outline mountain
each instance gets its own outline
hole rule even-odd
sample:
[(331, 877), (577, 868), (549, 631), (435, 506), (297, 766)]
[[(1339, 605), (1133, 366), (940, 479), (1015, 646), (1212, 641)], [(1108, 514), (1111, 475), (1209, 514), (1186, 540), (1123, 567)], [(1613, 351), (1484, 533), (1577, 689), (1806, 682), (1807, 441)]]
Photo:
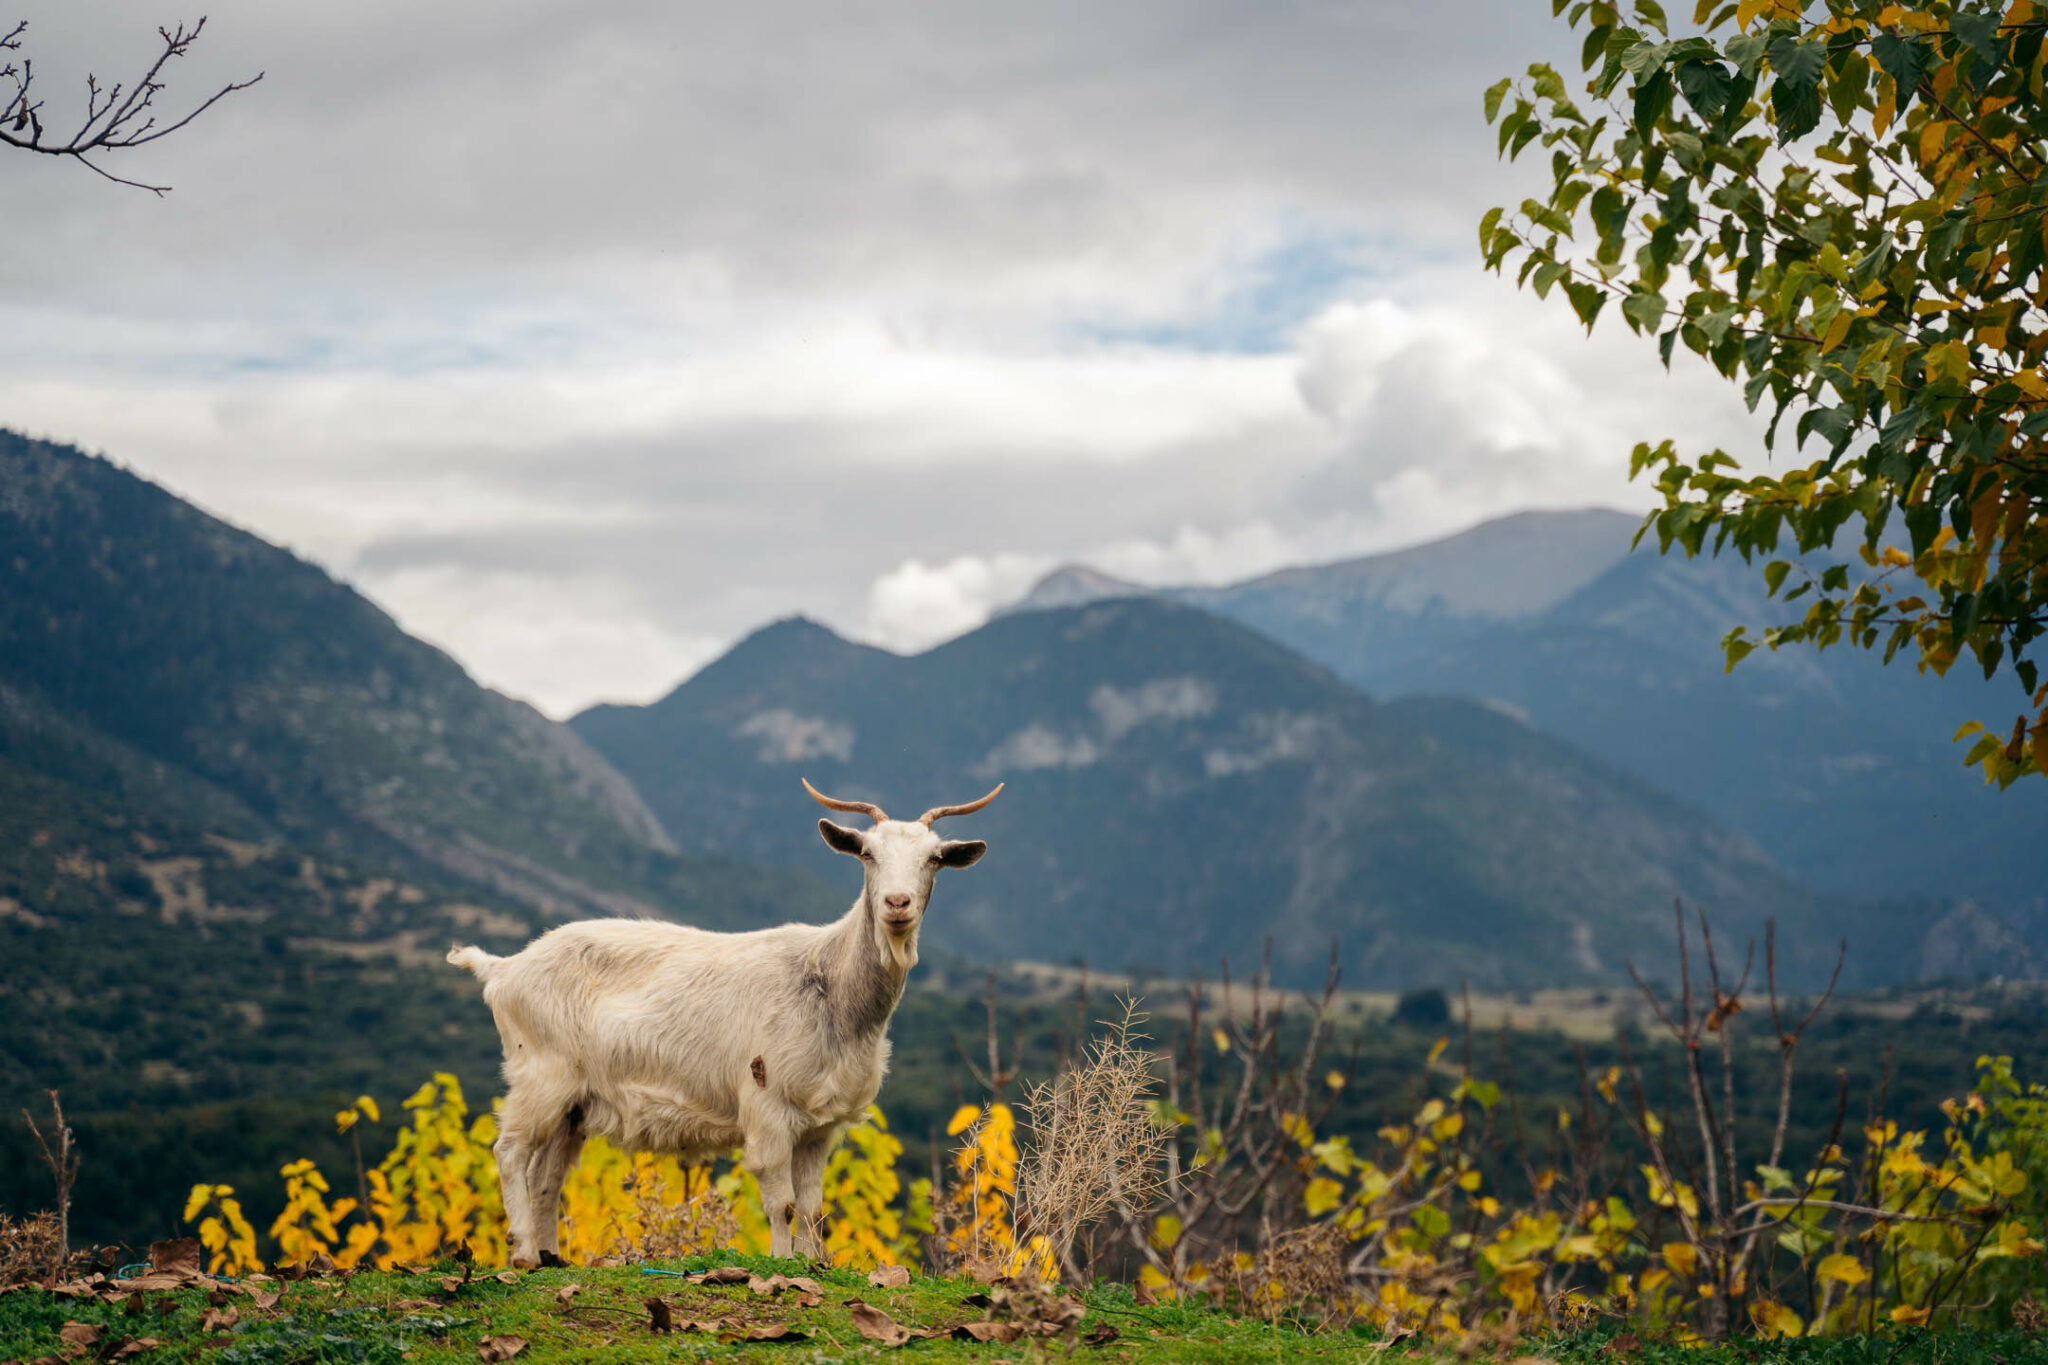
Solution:
[[(1624, 957), (1662, 963), (1669, 953), (1672, 897), (1706, 902), (1731, 936), (1750, 933), (1776, 915), (1805, 956), (1790, 968), (1811, 976), (1845, 912), (1791, 883), (1754, 845), (1645, 785), (1480, 703), (1443, 698), (1380, 705), (1317, 665), (1211, 613), (1159, 599), (1127, 598), (1008, 616), (927, 653), (907, 658), (848, 642), (802, 619), (769, 626), (652, 706), (597, 706), (570, 724), (633, 781), (666, 825), (694, 848), (848, 876), (819, 840), (797, 779), (907, 815), (1008, 783), (995, 805), (958, 825), (993, 846), (975, 870), (943, 879), (927, 929), (933, 944), (977, 958), (1082, 958), (1103, 968), (1210, 974), (1227, 955), (1241, 974), (1270, 934), (1280, 966), (1297, 981), (1318, 971), (1332, 935), (1341, 936), (1347, 981), (1387, 987), (1430, 982), (1500, 986), (1615, 979)], [(1879, 978), (1895, 968), (1892, 946), (1872, 941), (1858, 958), (1858, 973)]]
[[(1334, 564), (1287, 569), (1232, 585), (1162, 590), (1257, 629), (1380, 698), (1446, 694), (1492, 702), (1754, 839), (1783, 870), (1803, 883), (1846, 895), (1966, 896), (2030, 936), (2035, 954), (2048, 949), (2048, 786), (2035, 782), (1998, 793), (1965, 767), (1949, 737), (1964, 719), (2003, 715), (2018, 693), (2007, 677), (1987, 682), (1963, 666), (1938, 679), (1856, 649), (1758, 651), (1729, 673), (1718, 642), (1732, 626), (1777, 623), (1798, 611), (1766, 597), (1758, 569), (1734, 559), (1668, 557), (1628, 547), (1639, 519), (1625, 513), (1595, 510), (1521, 513), (1424, 546)], [(1050, 576), (1019, 608), (1091, 581), (1073, 567)], [(1115, 596), (1148, 592), (1133, 584), (1117, 584)]]
[[(108, 462), (68, 448), (0, 431), (0, 756), (46, 776), (221, 832), (375, 865), (394, 865), (487, 889), (547, 914), (664, 912), (698, 901), (713, 920), (750, 921), (766, 907), (720, 908), (717, 870), (688, 867), (633, 786), (569, 730), (522, 703), (476, 685), (448, 655), (403, 633), (379, 608), (320, 570)], [(739, 872), (729, 900), (741, 902), (764, 888)]]
[[(567, 728), (476, 684), (446, 655), (406, 635), (377, 608), (321, 571), (97, 457), (0, 431), (0, 1114), (14, 1115), (56, 1087), (80, 1123), (86, 1170), (78, 1225), (125, 1237), (176, 1230), (179, 1192), (197, 1178), (273, 1183), (279, 1161), (328, 1134), (336, 1097), (406, 1095), (435, 1070), (455, 1070), (480, 1094), (495, 1082), (497, 1036), (473, 982), (440, 959), (455, 938), (511, 952), (563, 914), (664, 914), (713, 928), (743, 928), (837, 913), (839, 894), (801, 873), (679, 853), (631, 784)], [(21, 1212), (48, 1196), (19, 1125), (0, 1125), (0, 1208)]]

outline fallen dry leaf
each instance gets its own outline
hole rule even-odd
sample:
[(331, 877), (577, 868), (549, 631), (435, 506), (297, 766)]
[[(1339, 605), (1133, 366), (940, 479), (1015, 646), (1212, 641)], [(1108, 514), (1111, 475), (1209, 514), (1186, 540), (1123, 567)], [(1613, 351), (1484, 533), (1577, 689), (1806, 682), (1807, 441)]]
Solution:
[(518, 1283), (520, 1278), (516, 1271), (507, 1270), (498, 1273), (491, 1277), (504, 1284), (510, 1285)]
[(275, 1306), (282, 1296), (282, 1289), (270, 1290), (263, 1290), (252, 1287), (246, 1290), (254, 1308), (264, 1311)]
[(657, 1297), (650, 1297), (644, 1302), (649, 1314), (651, 1330), (658, 1333), (667, 1333), (676, 1330), (671, 1306), (664, 1299)]
[(209, 1308), (202, 1315), (199, 1325), (200, 1332), (226, 1331), (234, 1327), (240, 1320), (239, 1310), (232, 1308), (227, 1309)]
[(123, 1313), (127, 1316), (136, 1316), (142, 1313), (146, 1305), (147, 1293), (137, 1292), (126, 1299)]
[(558, 1305), (568, 1306), (572, 1300), (583, 1288), (583, 1284), (569, 1284), (558, 1289), (555, 1296)]
[(1142, 1280), (1137, 1280), (1133, 1286), (1133, 1294), (1135, 1302), (1140, 1306), (1155, 1306), (1158, 1300), (1148, 1285)]
[(63, 1344), (75, 1346), (89, 1346), (98, 1342), (104, 1334), (105, 1329), (102, 1325), (72, 1321), (67, 1321), (60, 1327), (59, 1338)]
[(1100, 1346), (1108, 1344), (1118, 1339), (1120, 1334), (1117, 1328), (1106, 1320), (1098, 1319), (1088, 1332), (1083, 1335), (1082, 1341), (1091, 1346)]
[(911, 1280), (910, 1272), (907, 1267), (891, 1265), (879, 1267), (870, 1273), (867, 1279), (870, 1285), (883, 1288), (899, 1288), (908, 1286)]
[(1604, 1353), (1621, 1358), (1632, 1357), (1641, 1350), (1641, 1341), (1634, 1332), (1624, 1332), (1610, 1340), (1602, 1349)]
[(975, 1292), (964, 1297), (961, 1301), (964, 1306), (983, 1308), (991, 1307), (993, 1300), (987, 1293)]
[(478, 1351), (480, 1360), (487, 1363), (507, 1361), (521, 1353), (528, 1344), (525, 1339), (515, 1335), (485, 1337), (479, 1342)]
[(151, 1352), (160, 1345), (158, 1339), (147, 1337), (125, 1339), (110, 1355), (102, 1355), (107, 1362), (118, 1362)]
[(323, 1250), (316, 1251), (306, 1266), (307, 1272), (311, 1275), (324, 1278), (337, 1274), (338, 1267), (329, 1254)]
[(745, 1268), (734, 1266), (714, 1268), (688, 1277), (691, 1282), (703, 1284), (748, 1284), (756, 1277)]
[(851, 1300), (847, 1305), (853, 1323), (863, 1337), (879, 1342), (888, 1347), (900, 1347), (911, 1339), (910, 1331), (896, 1322), (887, 1314), (859, 1300)]
[(149, 1249), (149, 1264), (152, 1272), (175, 1275), (187, 1278), (200, 1278), (203, 1274), (203, 1249), (199, 1241), (193, 1238), (180, 1238), (152, 1243)]
[(721, 1339), (728, 1341), (769, 1341), (780, 1340), (799, 1341), (808, 1339), (806, 1333), (782, 1323), (772, 1323), (757, 1326), (729, 1328), (720, 1333)]
[(953, 1335), (958, 1338), (1003, 1344), (1013, 1343), (1023, 1336), (1025, 1329), (1021, 1324), (1010, 1322), (976, 1322), (961, 1325), (953, 1329)]
[(465, 1283), (467, 1279), (450, 1276), (443, 1276), (438, 1279), (443, 1292), (451, 1296), (457, 1294)]
[(400, 1271), (413, 1275), (425, 1275), (430, 1273), (431, 1267), (421, 1264), (407, 1263), (397, 1267)]

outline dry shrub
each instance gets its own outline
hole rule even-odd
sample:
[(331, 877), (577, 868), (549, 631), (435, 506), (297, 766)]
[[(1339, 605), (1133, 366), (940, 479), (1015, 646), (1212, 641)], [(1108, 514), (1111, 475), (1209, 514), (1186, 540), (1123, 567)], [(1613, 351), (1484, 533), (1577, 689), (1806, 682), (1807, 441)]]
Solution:
[(1158, 1084), (1147, 1036), (1135, 1030), (1146, 1018), (1126, 999), (1122, 1016), (1084, 1048), (1079, 1058), (1052, 1081), (1034, 1086), (1020, 1107), (1031, 1141), (1018, 1175), (1017, 1198), (1019, 1232), (1043, 1238), (1070, 1280), (1085, 1284), (1088, 1276), (1076, 1253), (1083, 1236), (1113, 1210), (1141, 1210), (1150, 1207), (1163, 1185), (1163, 1166), (1171, 1133), (1152, 1116), (1152, 1101)]
[(0, 1288), (49, 1279), (62, 1269), (65, 1256), (60, 1221), (54, 1213), (43, 1210), (18, 1221), (0, 1213)]
[(631, 1259), (672, 1260), (703, 1254), (725, 1247), (737, 1237), (740, 1222), (727, 1201), (711, 1183), (706, 1171), (703, 1188), (687, 1192), (682, 1202), (671, 1202), (660, 1175), (650, 1172), (636, 1179), (632, 1188), (636, 1214), (637, 1234), (622, 1233), (618, 1239), (615, 1254)]
[(1303, 1327), (1314, 1328), (1348, 1325), (1358, 1317), (1359, 1301), (1351, 1285), (1350, 1258), (1356, 1247), (1349, 1235), (1331, 1222), (1318, 1222), (1280, 1232), (1265, 1241), (1255, 1259), (1237, 1272), (1235, 1288), (1247, 1310), (1268, 1321), (1285, 1320)]

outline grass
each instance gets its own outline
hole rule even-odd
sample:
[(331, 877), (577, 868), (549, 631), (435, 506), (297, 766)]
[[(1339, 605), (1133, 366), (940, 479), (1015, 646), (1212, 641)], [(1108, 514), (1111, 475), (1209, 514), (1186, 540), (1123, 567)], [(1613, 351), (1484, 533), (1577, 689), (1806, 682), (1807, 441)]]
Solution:
[[(208, 1361), (223, 1365), (396, 1365), (400, 1362), (478, 1362), (484, 1339), (514, 1335), (527, 1341), (518, 1362), (626, 1362), (630, 1361), (809, 1362), (899, 1359), (905, 1362), (1004, 1362), (1067, 1359), (1068, 1341), (1053, 1339), (1000, 1344), (938, 1338), (891, 1349), (860, 1335), (845, 1301), (859, 1298), (906, 1327), (947, 1327), (985, 1319), (987, 1310), (962, 1302), (985, 1288), (969, 1280), (918, 1278), (905, 1288), (875, 1288), (858, 1272), (725, 1254), (654, 1267), (682, 1271), (736, 1263), (760, 1274), (811, 1275), (826, 1289), (819, 1307), (800, 1307), (793, 1291), (760, 1298), (745, 1285), (693, 1285), (678, 1277), (647, 1275), (642, 1267), (553, 1269), (519, 1273), (514, 1284), (479, 1275), (450, 1296), (441, 1289), (445, 1266), (431, 1274), (379, 1273), (291, 1283), (273, 1309), (257, 1311), (235, 1295), (243, 1319), (228, 1333), (199, 1330), (208, 1296), (198, 1289), (153, 1293), (139, 1315), (95, 1300), (59, 1299), (37, 1288), (0, 1296), (0, 1361), (31, 1360), (60, 1353), (59, 1329), (68, 1321), (103, 1325), (101, 1348), (126, 1336), (156, 1338), (161, 1344), (138, 1362)], [(1311, 1336), (1211, 1309), (1136, 1303), (1128, 1286), (1106, 1286), (1088, 1293), (1078, 1338), (1106, 1320), (1120, 1335), (1102, 1346), (1073, 1345), (1076, 1359), (1142, 1365), (1158, 1362), (1348, 1361), (1379, 1355), (1362, 1336), (1335, 1334)], [(701, 1332), (654, 1333), (645, 1300), (657, 1294), (669, 1302), (675, 1320), (722, 1318), (751, 1326), (785, 1324), (804, 1338), (739, 1343)], [(560, 1289), (582, 1287), (566, 1306), (557, 1300)]]
[[(1458, 1359), (1433, 1348), (1386, 1348), (1359, 1332), (1304, 1333), (1205, 1307), (1137, 1304), (1128, 1286), (1102, 1286), (1084, 1295), (1087, 1312), (1074, 1336), (1001, 1344), (939, 1338), (891, 1348), (860, 1335), (846, 1301), (859, 1298), (904, 1326), (945, 1328), (986, 1318), (986, 1310), (966, 1301), (984, 1288), (966, 1279), (917, 1278), (904, 1288), (876, 1288), (858, 1272), (724, 1254), (654, 1267), (675, 1272), (737, 1263), (762, 1276), (809, 1274), (825, 1287), (819, 1306), (801, 1307), (792, 1291), (761, 1298), (744, 1285), (696, 1285), (639, 1267), (551, 1269), (517, 1274), (510, 1284), (480, 1274), (449, 1294), (442, 1285), (446, 1264), (429, 1274), (381, 1273), (290, 1283), (272, 1309), (257, 1310), (235, 1295), (242, 1319), (229, 1331), (200, 1329), (208, 1298), (199, 1288), (148, 1294), (140, 1313), (92, 1299), (61, 1299), (37, 1288), (0, 1295), (0, 1361), (32, 1361), (61, 1354), (60, 1328), (67, 1322), (98, 1324), (106, 1331), (93, 1353), (106, 1360), (124, 1338), (155, 1338), (155, 1349), (128, 1358), (143, 1362), (213, 1362), (217, 1365), (388, 1365), (479, 1362), (487, 1338), (522, 1337), (518, 1362), (834, 1362), (839, 1361), (982, 1362), (1098, 1361), (1126, 1365), (1392, 1361), (1399, 1365)], [(2015, 1333), (1953, 1332), (1783, 1342), (1741, 1341), (1707, 1349), (1617, 1340), (1612, 1329), (1526, 1338), (1502, 1358), (1535, 1357), (1561, 1365), (1616, 1365), (1623, 1360), (1682, 1365), (2048, 1365), (2048, 1341)], [(645, 1300), (657, 1294), (668, 1302), (676, 1322), (717, 1318), (746, 1327), (785, 1324), (792, 1336), (775, 1342), (744, 1342), (693, 1331), (655, 1333)], [(1092, 1346), (1084, 1338), (1105, 1320), (1117, 1329), (1116, 1339)], [(571, 1285), (580, 1287), (565, 1305), (558, 1294)]]

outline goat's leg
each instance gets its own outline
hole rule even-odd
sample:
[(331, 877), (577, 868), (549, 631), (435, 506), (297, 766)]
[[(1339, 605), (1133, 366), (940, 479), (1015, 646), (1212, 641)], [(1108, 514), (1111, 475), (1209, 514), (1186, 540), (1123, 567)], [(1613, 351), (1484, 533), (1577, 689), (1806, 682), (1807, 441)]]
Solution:
[(771, 1232), (770, 1256), (787, 1258), (792, 1252), (792, 1224), (796, 1211), (796, 1191), (791, 1168), (793, 1153), (791, 1141), (784, 1131), (777, 1128), (748, 1134), (742, 1162), (758, 1181)]
[(795, 1201), (794, 1230), (795, 1249), (798, 1254), (819, 1261), (825, 1260), (824, 1238), (821, 1225), (823, 1201), (822, 1181), (825, 1168), (840, 1135), (838, 1129), (798, 1144), (793, 1153), (791, 1167)]
[(532, 1225), (531, 1204), (528, 1194), (529, 1149), (513, 1129), (505, 1127), (493, 1147), (498, 1167), (501, 1198), (506, 1217), (508, 1247), (511, 1265), (518, 1268), (534, 1268), (539, 1264)]
[(577, 1159), (584, 1144), (573, 1115), (561, 1121), (547, 1140), (532, 1150), (527, 1163), (527, 1191), (530, 1203), (534, 1237), (532, 1248), (539, 1263), (545, 1265), (560, 1263), (559, 1248), (560, 1199), (567, 1172)]

